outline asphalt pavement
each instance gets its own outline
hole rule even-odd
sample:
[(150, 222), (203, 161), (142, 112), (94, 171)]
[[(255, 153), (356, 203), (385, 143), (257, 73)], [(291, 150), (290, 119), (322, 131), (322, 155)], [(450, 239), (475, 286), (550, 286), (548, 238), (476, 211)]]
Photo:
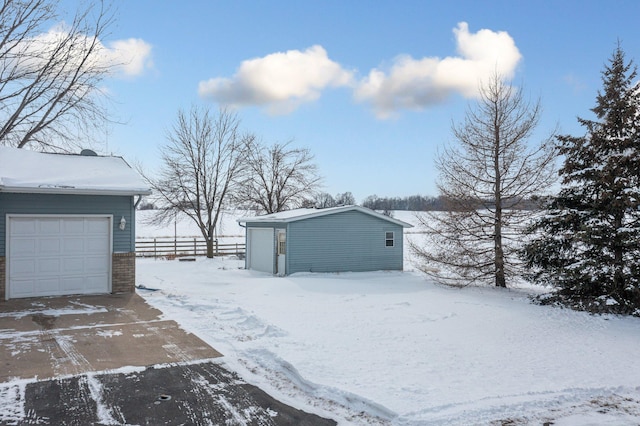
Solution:
[(166, 319), (160, 311), (150, 306), (137, 294), (86, 296), (22, 299), (0, 302), (0, 402), (5, 412), (0, 412), (0, 425), (303, 425), (336, 425), (335, 421), (304, 412), (279, 402), (258, 388), (245, 382), (216, 362), (224, 356), (193, 334), (186, 332), (174, 321)]
[(257, 425), (265, 426), (280, 425), (320, 426), (336, 425), (335, 421), (301, 411), (279, 402), (258, 388), (244, 382), (236, 375), (212, 361), (198, 364), (152, 367), (136, 372), (116, 374), (90, 374), (36, 382), (27, 385), (25, 392), (24, 411), (28, 415), (19, 425), (40, 425), (44, 424), (67, 425)]

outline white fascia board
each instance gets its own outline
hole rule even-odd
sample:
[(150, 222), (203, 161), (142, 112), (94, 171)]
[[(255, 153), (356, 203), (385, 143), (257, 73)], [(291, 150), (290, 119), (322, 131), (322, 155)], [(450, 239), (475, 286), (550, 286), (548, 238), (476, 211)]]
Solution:
[(146, 195), (150, 195), (151, 191), (148, 189), (108, 189), (76, 188), (54, 187), (20, 187), (0, 186), (0, 192), (9, 193), (16, 193), (59, 194), (82, 195), (106, 195), (125, 196)]
[(366, 208), (358, 206), (344, 206), (331, 208), (320, 209), (310, 212), (305, 208), (305, 212), (299, 215), (277, 217), (278, 213), (259, 216), (241, 218), (237, 219), (237, 223), (288, 223), (311, 218), (334, 214), (342, 212), (351, 211), (355, 210), (387, 221), (396, 224), (405, 228), (411, 228), (413, 225), (381, 214)]

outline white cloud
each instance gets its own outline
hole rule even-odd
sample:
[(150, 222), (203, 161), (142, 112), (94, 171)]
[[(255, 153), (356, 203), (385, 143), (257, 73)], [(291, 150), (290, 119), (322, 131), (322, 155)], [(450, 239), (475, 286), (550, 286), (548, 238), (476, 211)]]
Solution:
[(152, 46), (148, 43), (141, 39), (129, 38), (131, 39), (113, 41), (109, 43), (110, 48), (106, 50), (107, 56), (112, 63), (116, 65), (116, 69), (126, 76), (136, 76), (142, 74), (145, 70), (153, 67), (153, 63), (151, 57)]
[(316, 45), (303, 51), (297, 50), (275, 53), (259, 58), (243, 61), (235, 75), (230, 78), (213, 78), (199, 83), (198, 92), (201, 97), (211, 99), (221, 104), (232, 106), (257, 105), (266, 106), (271, 114), (285, 114), (294, 110), (303, 103), (313, 101), (319, 98), (322, 90), (328, 87), (350, 86), (352, 79), (352, 72), (343, 69), (341, 65), (329, 59), (326, 51), (322, 46)]
[[(129, 77), (140, 75), (147, 69), (152, 67), (151, 54), (152, 46), (142, 39), (132, 39), (111, 41), (108, 48), (98, 39), (94, 52), (88, 60), (98, 69), (109, 69), (112, 75)], [(15, 47), (17, 53), (14, 57), (19, 58), (18, 67), (24, 68), (41, 66), (43, 61), (47, 61), (47, 56), (40, 54), (56, 48), (60, 43), (71, 44), (77, 51), (71, 53), (68, 59), (61, 63), (64, 68), (72, 72), (74, 67), (78, 66), (84, 58), (85, 50), (94, 40), (82, 34), (75, 34), (72, 44), (69, 40), (70, 36), (67, 26), (63, 23)]]
[(507, 78), (512, 78), (517, 65), (521, 59), (521, 55), (511, 36), (505, 32), (496, 32), (486, 29), (480, 30), (476, 33), (469, 33), (467, 22), (462, 22), (453, 30), (456, 40), (458, 57), (415, 59), (406, 55), (397, 57), (388, 73), (374, 68), (357, 86), (354, 93), (356, 100), (371, 103), (378, 118), (387, 118), (402, 109), (418, 110), (442, 102), (456, 92), (468, 98), (477, 96), (479, 84), (487, 79), (493, 72), (497, 72)]

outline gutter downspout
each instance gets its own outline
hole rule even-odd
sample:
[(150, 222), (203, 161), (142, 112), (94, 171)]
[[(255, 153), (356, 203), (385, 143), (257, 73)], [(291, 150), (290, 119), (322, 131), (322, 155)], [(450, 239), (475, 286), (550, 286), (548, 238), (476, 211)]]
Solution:
[(134, 209), (136, 209), (137, 211), (138, 206), (143, 198), (143, 195), (141, 194), (138, 195), (138, 200), (136, 201), (134, 205)]

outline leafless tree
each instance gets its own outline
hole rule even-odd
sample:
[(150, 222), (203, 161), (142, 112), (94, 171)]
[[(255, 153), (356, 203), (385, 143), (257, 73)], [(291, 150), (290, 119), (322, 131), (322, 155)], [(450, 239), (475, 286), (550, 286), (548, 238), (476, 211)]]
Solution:
[(253, 135), (241, 132), (239, 119), (236, 114), (221, 108), (215, 116), (210, 110), (192, 107), (189, 113), (179, 110), (176, 122), (167, 137), (167, 144), (162, 149), (162, 164), (157, 178), (151, 178), (143, 172), (153, 191), (156, 205), (160, 207), (153, 223), (166, 225), (174, 220), (176, 214), (184, 214), (196, 223), (207, 243), (207, 257), (213, 257), (213, 240), (216, 228), (226, 202), (237, 189), (247, 170), (245, 159), (251, 150), (255, 140)]
[(414, 241), (412, 245), (422, 270), (442, 282), (458, 285), (464, 285), (475, 282), (492, 283), (499, 287), (507, 287), (507, 281), (520, 274), (520, 263), (516, 252), (520, 245), (523, 220), (530, 213), (522, 210), (523, 205), (534, 196), (546, 192), (555, 179), (555, 154), (552, 144), (552, 135), (531, 149), (528, 141), (538, 123), (541, 111), (540, 102), (531, 103), (524, 99), (522, 91), (506, 83), (499, 75), (495, 74), (480, 90), (480, 97), (476, 107), (468, 109), (463, 124), (451, 126), (456, 143), (448, 144), (439, 154), (435, 162), (439, 173), (438, 187), (441, 197), (449, 204), (446, 212), (427, 213), (420, 216), (421, 225), (426, 230), (425, 239), (421, 244)]
[(302, 206), (306, 199), (314, 197), (321, 180), (316, 165), (313, 161), (313, 156), (308, 148), (292, 148), (290, 143), (276, 144), (268, 147), (257, 145), (250, 151), (246, 160), (249, 172), (241, 187), (238, 197), (239, 201), (254, 205), (266, 213), (272, 213)]
[(335, 201), (337, 205), (355, 205), (356, 203), (355, 198), (351, 192), (345, 192), (343, 193), (338, 193), (335, 198)]
[[(114, 20), (108, 8), (101, 1), (89, 3), (86, 8), (78, 10), (70, 23), (63, 25), (58, 23), (58, 5), (56, 0), (3, 0), (0, 6), (0, 144), (21, 148), (27, 146), (48, 150), (64, 150), (76, 147), (75, 137), (84, 131), (88, 133), (97, 126), (108, 121), (104, 94), (100, 89), (100, 82), (117, 65), (103, 58), (104, 47), (100, 41)], [(57, 23), (58, 27), (48, 28)]]
[(320, 192), (315, 195), (314, 200), (313, 207), (321, 209), (335, 207), (337, 206), (336, 200), (334, 198), (331, 194), (324, 192)]

